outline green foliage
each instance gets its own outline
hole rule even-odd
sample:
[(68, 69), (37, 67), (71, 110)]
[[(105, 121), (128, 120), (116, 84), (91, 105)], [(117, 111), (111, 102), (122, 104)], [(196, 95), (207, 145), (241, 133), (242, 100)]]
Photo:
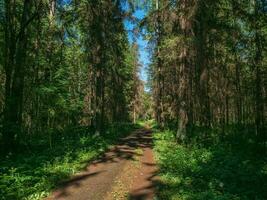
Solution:
[(116, 142), (118, 138), (130, 133), (134, 129), (138, 127), (137, 125), (123, 123), (111, 125), (103, 136), (95, 136), (89, 132), (86, 128), (80, 127), (70, 128), (61, 133), (52, 133), (53, 148), (49, 148), (49, 139), (43, 134), (35, 138), (31, 138), (25, 147), (29, 150), (14, 155), (10, 154), (1, 158), (0, 165), (1, 165), (0, 176), (0, 200), (19, 200), (23, 199), (27, 200), (40, 199), (48, 195), (50, 191), (56, 187), (61, 182), (65, 180), (78, 171), (86, 167), (90, 161), (103, 153), (108, 147)]
[(232, 200), (267, 199), (266, 183), (267, 177), (266, 171), (267, 167), (267, 162), (255, 152), (250, 152), (245, 147), (236, 149), (227, 147), (231, 144), (236, 146), (233, 140), (229, 139), (222, 141), (218, 144), (207, 145), (191, 144), (187, 146), (177, 144), (175, 141), (174, 133), (170, 131), (159, 132), (154, 135), (156, 157), (160, 167), (161, 182), (159, 183), (159, 187), (158, 195), (159, 199), (170, 200), (205, 200), (209, 199), (224, 200), (234, 199)]
[[(5, 1), (0, 3), (0, 32), (0, 124), (2, 135), (0, 135), (0, 145), (12, 146), (6, 144), (20, 142), (26, 138), (28, 134), (47, 134), (42, 130), (62, 130), (69, 126), (89, 126), (100, 132), (104, 132), (105, 126), (114, 122), (128, 122), (131, 118), (132, 103), (136, 98), (135, 94), (136, 88), (140, 86), (140, 81), (138, 77), (138, 61), (137, 48), (134, 49), (128, 40), (126, 30), (123, 23), (126, 16), (130, 18), (132, 8), (126, 11), (122, 7), (126, 1), (71, 1), (41, 0), (35, 3), (21, 0), (15, 2)], [(17, 88), (16, 91), (5, 91), (7, 88)], [(7, 104), (11, 101), (20, 108)], [(17, 79), (24, 80), (14, 86)], [(24, 36), (19, 39), (20, 33), (25, 31)], [(23, 58), (21, 62), (16, 61), (19, 57)], [(22, 66), (15, 68), (16, 62)], [(2, 129), (3, 124), (10, 126)], [(14, 147), (10, 147), (12, 148), (5, 151), (13, 151)], [(22, 56), (17, 56), (19, 51)], [(15, 126), (17, 131), (12, 131)], [(17, 137), (19, 131), (20, 137)], [(25, 7), (26, 11), (22, 12)]]

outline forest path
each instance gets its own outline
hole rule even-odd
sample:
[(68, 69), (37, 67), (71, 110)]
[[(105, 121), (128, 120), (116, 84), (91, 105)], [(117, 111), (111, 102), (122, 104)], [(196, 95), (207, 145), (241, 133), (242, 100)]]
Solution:
[(155, 195), (155, 187), (157, 179), (157, 168), (153, 157), (152, 146), (152, 131), (148, 128), (141, 129), (138, 129), (129, 136), (120, 140), (119, 144), (113, 147), (101, 157), (90, 164), (86, 169), (86, 170), (74, 176), (68, 181), (63, 184), (60, 188), (53, 192), (51, 196), (46, 199), (49, 200), (128, 200), (126, 199), (135, 200), (152, 200)]

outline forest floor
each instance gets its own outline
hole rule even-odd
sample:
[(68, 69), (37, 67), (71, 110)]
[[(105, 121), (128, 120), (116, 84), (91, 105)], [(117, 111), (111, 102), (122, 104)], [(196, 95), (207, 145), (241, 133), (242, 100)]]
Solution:
[(97, 159), (87, 166), (86, 170), (75, 175), (69, 180), (65, 182), (45, 200), (78, 200), (121, 200), (125, 199), (136, 200), (152, 200), (155, 195), (155, 188), (158, 177), (157, 176), (157, 168), (153, 157), (152, 146), (152, 131), (148, 128), (143, 128), (135, 131), (129, 136), (120, 140), (119, 144), (114, 146), (98, 159)]

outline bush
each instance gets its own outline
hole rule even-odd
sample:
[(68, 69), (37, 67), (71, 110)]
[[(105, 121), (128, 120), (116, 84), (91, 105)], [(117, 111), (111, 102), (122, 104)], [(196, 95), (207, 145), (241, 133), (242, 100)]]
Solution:
[(210, 199), (223, 200), (227, 200), (231, 199), (236, 200), (249, 200), (253, 199), (262, 200), (267, 199), (267, 162), (251, 153), (247, 154), (241, 151), (234, 150), (228, 147), (230, 141), (220, 142), (220, 144), (206, 146), (199, 144), (180, 145), (175, 142), (174, 134), (170, 131), (165, 131), (154, 134), (154, 138), (156, 157), (158, 163), (160, 167), (160, 173), (161, 181), (159, 187), (158, 195), (159, 199), (168, 200), (178, 200), (182, 199), (187, 200), (205, 200)]

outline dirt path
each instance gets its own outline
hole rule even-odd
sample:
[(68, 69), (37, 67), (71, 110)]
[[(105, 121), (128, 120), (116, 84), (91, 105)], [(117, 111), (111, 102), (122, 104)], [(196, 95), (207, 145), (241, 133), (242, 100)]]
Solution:
[(136, 131), (131, 135), (121, 140), (119, 144), (111, 149), (100, 158), (101, 159), (96, 160), (89, 165), (86, 170), (76, 175), (71, 179), (63, 184), (63, 186), (54, 192), (52, 194), (47, 200), (121, 200), (125, 199), (136, 200), (151, 200), (154, 198), (157, 169), (153, 158), (152, 145), (152, 140), (151, 131), (148, 129), (141, 129)]

